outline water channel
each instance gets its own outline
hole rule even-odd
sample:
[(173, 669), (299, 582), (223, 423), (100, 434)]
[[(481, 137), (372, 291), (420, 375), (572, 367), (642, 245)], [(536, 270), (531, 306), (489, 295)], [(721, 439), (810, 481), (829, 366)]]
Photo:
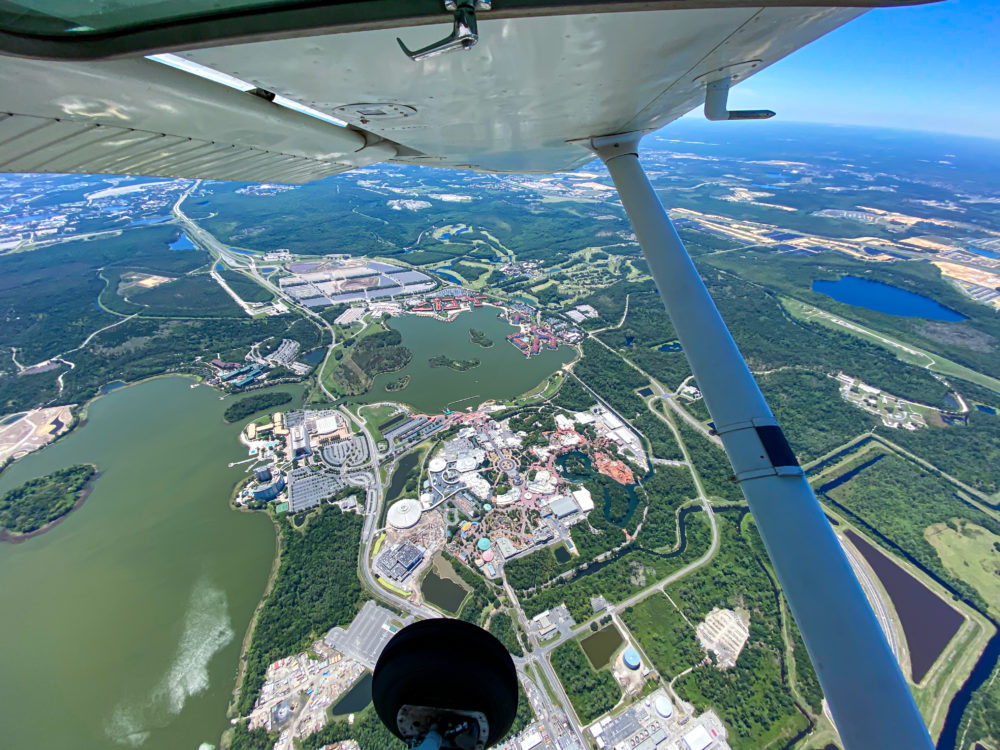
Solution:
[(956, 322), (967, 320), (966, 316), (943, 305), (929, 297), (881, 282), (845, 275), (836, 281), (818, 280), (813, 282), (812, 290), (830, 297), (840, 302), (874, 311), (902, 317), (914, 317), (947, 322)]
[(100, 473), (86, 502), (49, 532), (19, 544), (0, 544), (0, 662), (4, 664), (0, 692), (0, 721), (5, 749), (70, 747), (79, 750), (140, 747), (144, 750), (195, 750), (205, 743), (215, 745), (228, 724), (225, 713), (235, 677), (241, 640), (264, 589), (275, 550), (273, 526), (264, 515), (236, 513), (227, 506), (231, 490), (243, 474), (242, 467), (227, 468), (228, 463), (246, 458), (236, 439), (241, 425), (225, 425), (221, 416), (228, 403), (207, 387), (190, 388), (189, 379), (173, 376), (115, 390), (90, 405), (86, 423), (62, 440), (15, 463), (0, 478), (0, 493), (33, 478), (76, 463), (95, 463)]
[[(413, 351), (412, 361), (401, 370), (376, 376), (371, 391), (355, 400), (364, 403), (390, 400), (404, 402), (423, 413), (441, 413), (447, 410), (461, 410), (489, 399), (510, 399), (530, 390), (575, 356), (573, 348), (563, 346), (554, 351), (546, 349), (528, 359), (506, 340), (507, 335), (516, 332), (516, 328), (497, 316), (497, 308), (485, 306), (461, 313), (453, 322), (444, 322), (427, 317), (409, 315), (393, 319), (389, 324), (401, 333), (404, 344)], [(440, 354), (459, 360), (479, 359), (481, 365), (460, 373), (447, 367), (431, 368), (427, 360)], [(494, 347), (484, 348), (470, 341), (469, 328), (481, 329), (494, 343)], [(386, 393), (385, 385), (406, 375), (410, 376), (409, 385), (400, 392)]]

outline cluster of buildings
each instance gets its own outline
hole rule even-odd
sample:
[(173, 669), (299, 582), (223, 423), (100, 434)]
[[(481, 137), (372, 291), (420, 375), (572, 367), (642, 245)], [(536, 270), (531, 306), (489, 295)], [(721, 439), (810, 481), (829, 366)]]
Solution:
[(578, 324), (582, 323), (586, 320), (599, 318), (599, 314), (595, 308), (587, 304), (583, 304), (575, 307), (564, 314)]
[(280, 344), (273, 352), (263, 357), (255, 353), (256, 346), (247, 356), (247, 360), (243, 363), (226, 362), (217, 358), (213, 359), (209, 363), (216, 373), (210, 384), (220, 385), (239, 390), (262, 380), (273, 367), (284, 367), (301, 376), (307, 374), (313, 367), (295, 360), (301, 348), (299, 342), (289, 339), (282, 339)]
[(299, 375), (305, 375), (312, 369), (309, 365), (295, 361), (301, 347), (298, 341), (283, 338), (281, 343), (275, 351), (265, 356), (263, 360), (275, 366), (282, 366), (287, 368)]
[(558, 349), (559, 341), (552, 329), (545, 325), (523, 325), (518, 333), (508, 335), (506, 339), (528, 357), (539, 354), (543, 345), (550, 350)]
[[(309, 651), (282, 658), (269, 665), (261, 691), (249, 718), (249, 729), (260, 727), (280, 734), (274, 750), (294, 750), (300, 740), (320, 730), (329, 720), (331, 707), (338, 712), (338, 702), (357, 686), (366, 672), (372, 670), (386, 644), (398, 630), (411, 622), (412, 618), (395, 619), (394, 613), (368, 600), (347, 629), (336, 627), (327, 632), (324, 638), (313, 643)], [(349, 741), (331, 746), (340, 750), (358, 750), (357, 744)]]
[(285, 268), (290, 275), (279, 278), (279, 285), (283, 291), (307, 307), (316, 307), (416, 294), (429, 291), (437, 285), (430, 277), (422, 272), (386, 263), (342, 256), (336, 256), (320, 262), (289, 264)]
[[(246, 365), (240, 366), (236, 369), (219, 369), (217, 377), (217, 382), (238, 390), (243, 388), (265, 376), (268, 371), (268, 367), (260, 363), (252, 363)], [(232, 363), (221, 363), (224, 365), (228, 365)], [(213, 360), (213, 363), (218, 360)]]
[[(62, 175), (32, 174), (29, 179), (14, 175), (6, 176), (0, 181), (9, 209), (0, 225), (0, 251), (14, 249), (24, 244), (65, 239), (82, 232), (158, 223), (168, 220), (171, 205), (184, 185), (169, 181), (135, 183), (132, 177), (103, 177), (101, 183), (110, 183), (112, 187), (93, 190), (93, 179), (68, 179)], [(32, 201), (44, 197), (50, 205), (52, 198), (62, 192), (80, 191), (92, 189), (80, 200), (59, 203), (57, 208), (35, 206)]]
[(838, 373), (836, 379), (839, 383), (840, 395), (844, 400), (862, 410), (879, 417), (885, 426), (896, 429), (900, 428), (913, 431), (927, 426), (926, 418), (915, 404), (892, 395), (843, 373)]
[(661, 688), (652, 693), (643, 700), (616, 716), (608, 716), (590, 726), (589, 731), (599, 750), (729, 750), (725, 730), (720, 719), (714, 712), (709, 711), (696, 718), (690, 714), (676, 710), (665, 689)]
[(411, 313), (431, 313), (438, 315), (461, 310), (482, 307), (487, 298), (481, 295), (465, 294), (453, 296), (429, 296), (417, 305), (409, 309)]
[(405, 582), (424, 559), (427, 550), (409, 541), (403, 541), (381, 551), (375, 561), (375, 567), (384, 577), (397, 582)]
[[(367, 440), (362, 436), (352, 436), (346, 417), (337, 410), (328, 409), (273, 413), (269, 419), (257, 420), (246, 425), (240, 439), (249, 449), (250, 456), (266, 463), (255, 470), (254, 482), (243, 491), (242, 498), (264, 501), (279, 501), (275, 507), (276, 512), (301, 512), (318, 506), (350, 486), (364, 487), (371, 491), (371, 476), (366, 467), (370, 457)], [(356, 496), (339, 499), (338, 504), (344, 512), (359, 509)], [(290, 467), (285, 474), (278, 470), (279, 465)]]
[(412, 415), (401, 414), (379, 426), (384, 439), (388, 444), (388, 453), (400, 455), (437, 432), (444, 429), (450, 422), (444, 416)]

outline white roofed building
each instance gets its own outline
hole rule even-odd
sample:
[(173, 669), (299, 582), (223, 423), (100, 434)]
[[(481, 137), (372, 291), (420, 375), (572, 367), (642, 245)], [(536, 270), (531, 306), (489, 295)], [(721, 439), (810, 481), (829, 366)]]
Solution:
[(698, 725), (689, 732), (685, 734), (682, 741), (684, 750), (704, 750), (712, 744), (713, 739), (706, 728), (702, 725)]
[(594, 503), (590, 491), (585, 488), (581, 488), (572, 492), (573, 499), (583, 512), (588, 512), (594, 509)]

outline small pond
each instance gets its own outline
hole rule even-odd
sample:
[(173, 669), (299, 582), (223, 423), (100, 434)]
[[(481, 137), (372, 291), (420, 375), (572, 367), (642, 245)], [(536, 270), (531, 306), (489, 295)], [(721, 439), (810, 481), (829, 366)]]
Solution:
[(187, 234), (182, 232), (178, 239), (173, 242), (169, 245), (171, 251), (180, 251), (193, 250), (197, 249), (196, 245), (191, 241)]
[(306, 364), (315, 365), (321, 362), (326, 352), (325, 347), (319, 347), (308, 352), (298, 357), (298, 360)]
[(581, 645), (590, 662), (595, 669), (599, 669), (607, 664), (623, 643), (623, 637), (615, 625), (611, 624), (582, 640)]
[(372, 702), (372, 673), (366, 673), (331, 709), (332, 715), (345, 715), (362, 711)]
[(451, 614), (457, 614), (459, 609), (467, 594), (466, 589), (451, 579), (440, 576), (432, 568), (425, 577), (421, 585), (421, 592), (427, 602)]

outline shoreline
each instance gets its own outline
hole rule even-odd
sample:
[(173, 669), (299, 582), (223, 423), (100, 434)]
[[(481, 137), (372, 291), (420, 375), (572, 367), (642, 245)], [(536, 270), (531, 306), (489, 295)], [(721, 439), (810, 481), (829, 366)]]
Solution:
[[(260, 599), (255, 607), (242, 640), (235, 679), (230, 701), (226, 711), (226, 716), (231, 720), (242, 718), (234, 712), (242, 693), (242, 684), (245, 676), (247, 664), (247, 653), (253, 637), (258, 619), (265, 603), (271, 594), (279, 572), (283, 551), (281, 530), (276, 516), (266, 511), (256, 511), (239, 507), (235, 504), (235, 500), (244, 482), (237, 482), (234, 486), (228, 503), (231, 511), (242, 513), (255, 513), (264, 512), (271, 521), (275, 534), (275, 554), (265, 587)], [(220, 747), (228, 747), (224, 737)]]
[[(178, 372), (165, 372), (128, 382), (117, 380), (110, 381), (104, 385), (102, 389), (114, 382), (119, 382), (123, 384), (105, 393), (99, 392), (79, 406), (66, 430), (55, 436), (52, 440), (36, 449), (17, 458), (9, 460), (0, 467), (0, 476), (18, 461), (28, 456), (35, 454), (48, 448), (70, 435), (87, 423), (88, 411), (91, 405), (98, 400), (124, 388), (129, 387), (165, 377), (181, 377), (195, 380), (199, 384), (205, 384), (204, 379), (200, 376), (192, 373)], [(47, 405), (39, 408), (48, 408)]]
[(41, 535), (54, 528), (65, 520), (73, 513), (81, 507), (88, 498), (94, 488), (96, 481), (100, 476), (100, 472), (96, 464), (86, 464), (94, 468), (94, 473), (80, 490), (74, 504), (66, 513), (34, 530), (23, 534), (12, 532), (6, 529), (0, 529), (0, 543), (20, 544), (30, 539)]

